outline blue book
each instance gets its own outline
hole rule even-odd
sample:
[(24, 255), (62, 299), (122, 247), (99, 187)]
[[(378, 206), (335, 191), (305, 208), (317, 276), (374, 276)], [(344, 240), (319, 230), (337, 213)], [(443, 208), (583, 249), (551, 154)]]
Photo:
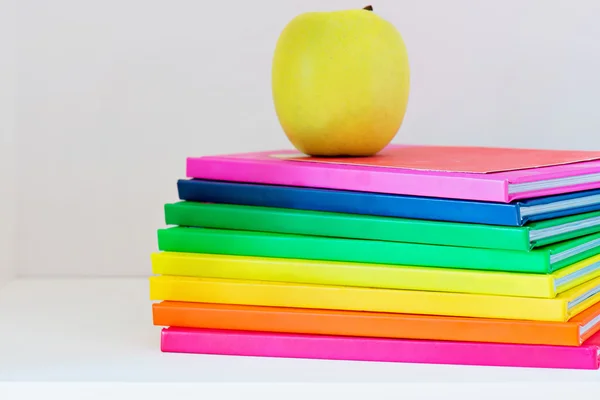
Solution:
[(592, 190), (506, 203), (487, 202), (387, 194), (311, 188), (192, 179), (182, 179), (177, 182), (179, 198), (186, 201), (247, 205), (345, 213), (418, 219), (509, 226), (524, 226), (530, 221), (536, 221), (600, 210), (600, 190)]

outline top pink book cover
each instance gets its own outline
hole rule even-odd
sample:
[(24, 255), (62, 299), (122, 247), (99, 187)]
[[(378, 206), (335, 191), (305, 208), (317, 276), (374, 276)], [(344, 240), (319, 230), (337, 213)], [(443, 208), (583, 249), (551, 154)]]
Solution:
[(422, 146), (391, 145), (373, 157), (309, 157), (295, 151), (287, 150), (188, 158), (186, 175), (191, 178), (238, 182), (293, 186), (380, 193), (509, 203), (517, 200), (600, 188), (600, 151), (577, 151), (455, 146)]

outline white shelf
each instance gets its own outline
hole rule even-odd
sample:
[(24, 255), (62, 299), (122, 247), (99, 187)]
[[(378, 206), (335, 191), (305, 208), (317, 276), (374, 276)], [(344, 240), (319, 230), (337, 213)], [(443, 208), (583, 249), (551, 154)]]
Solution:
[(104, 382), (113, 381), (158, 382), (445, 382), (578, 382), (600, 383), (600, 371), (547, 370), (380, 363), (233, 357), (160, 353), (159, 345), (160, 327), (152, 326), (151, 303), (148, 299), (148, 283), (146, 279), (99, 279), (54, 279), (16, 280), (0, 289), (0, 380), (25, 381), (83, 381)]

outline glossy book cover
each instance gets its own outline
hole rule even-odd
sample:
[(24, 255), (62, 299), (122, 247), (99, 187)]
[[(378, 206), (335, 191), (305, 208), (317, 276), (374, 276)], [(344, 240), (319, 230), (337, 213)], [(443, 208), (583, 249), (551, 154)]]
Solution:
[(538, 344), (569, 346), (579, 346), (590, 337), (600, 330), (600, 302), (594, 305), (565, 322), (556, 322), (478, 318), (374, 312), (298, 308), (170, 301), (164, 301), (152, 304), (153, 324), (157, 326), (172, 326), (188, 328), (200, 328), (310, 334), (432, 340), (467, 341), (493, 343)]
[(364, 239), (452, 246), (528, 251), (532, 249), (589, 234), (600, 232), (600, 212), (594, 212), (533, 223), (525, 227), (510, 227), (397, 218), (391, 217), (373, 216), (267, 207), (194, 202), (179, 202), (165, 204), (165, 223), (169, 225), (279, 233), (358, 239)]
[(294, 209), (427, 220), (506, 226), (524, 226), (533, 221), (540, 221), (600, 210), (600, 190), (589, 190), (507, 203), (390, 194), (316, 188), (198, 179), (178, 179), (177, 184), (178, 196), (180, 200), (188, 201), (286, 208)]
[(150, 277), (150, 300), (236, 304), (359, 311), (402, 313), (487, 318), (565, 322), (600, 301), (600, 278), (593, 279), (566, 291), (554, 298), (538, 298), (507, 296), (369, 288), (260, 281), (160, 275)]
[[(459, 147), (459, 151), (477, 159), (477, 164), (472, 161), (463, 162), (459, 172), (448, 170), (455, 160), (449, 156), (440, 161), (431, 159), (430, 146), (411, 146), (412, 153), (421, 151), (427, 155), (427, 164), (440, 164), (437, 170), (427, 169), (404, 168), (374, 165), (373, 160), (362, 165), (355, 165), (360, 159), (348, 159), (344, 162), (318, 159), (300, 160), (296, 151), (271, 151), (217, 156), (187, 157), (186, 177), (227, 181), (283, 185), (406, 195), (486, 201), (508, 203), (515, 200), (600, 188), (600, 162), (597, 152), (576, 152), (566, 156), (559, 152), (547, 150), (535, 150), (534, 154), (545, 154), (540, 157), (527, 156), (534, 160), (538, 157), (544, 161), (527, 161), (522, 157), (507, 156), (505, 162), (495, 153), (522, 154), (520, 149), (489, 149), (481, 154), (478, 148)], [(481, 173), (485, 162), (483, 155), (496, 154), (493, 159), (500, 163), (492, 169), (501, 167), (501, 171)], [(391, 145), (385, 150), (392, 151), (406, 146)], [(456, 149), (446, 154), (456, 154)], [(413, 165), (417, 158), (413, 153)]]
[(592, 234), (528, 251), (463, 247), (373, 240), (340, 238), (235, 230), (175, 226), (157, 230), (158, 246), (160, 251), (220, 254), (265, 257), (304, 259), (380, 264), (443, 267), (449, 268), (547, 274), (561, 269), (587, 258), (600, 254), (600, 233)]
[(308, 260), (193, 253), (167, 252), (151, 253), (152, 272), (157, 275), (181, 276), (294, 283), (390, 289), (413, 290), (525, 297), (552, 298), (570, 289), (600, 276), (600, 255), (594, 256), (550, 274), (532, 274), (447, 268), (403, 266)]
[(389, 146), (373, 156), (355, 157), (330, 157), (308, 156), (302, 153), (286, 152), (279, 154), (273, 154), (272, 157), (290, 160), (328, 164), (349, 165), (359, 165), (373, 167), (392, 168), (421, 171), (484, 174), (513, 171), (569, 164), (586, 161), (600, 160), (600, 151), (546, 150), (518, 148), (482, 147), (469, 146), (395, 145)]
[(577, 369), (598, 369), (600, 360), (600, 333), (595, 334), (580, 347), (539, 345), (420, 340), (335, 336), (287, 333), (280, 333), (170, 327), (162, 329), (161, 348), (163, 352), (209, 354), (266, 357), (275, 357), (365, 361), (442, 364)]

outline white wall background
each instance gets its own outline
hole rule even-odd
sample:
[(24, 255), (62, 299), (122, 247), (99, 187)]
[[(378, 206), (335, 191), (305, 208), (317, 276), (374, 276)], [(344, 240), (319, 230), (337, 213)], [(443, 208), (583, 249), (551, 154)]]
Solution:
[(13, 0), (8, 1), (0, 0), (0, 286), (6, 283), (14, 274), (16, 213), (15, 157), (15, 83), (15, 47), (16, 41), (15, 32), (15, 4)]
[[(200, 155), (290, 147), (275, 118), (270, 91), (270, 63), (275, 42), (284, 24), (301, 12), (366, 6), (364, 1), (303, 0), (289, 1), (108, 0), (100, 1), (60, 0), (22, 0), (18, 2), (18, 79), (16, 148), (18, 188), (18, 225), (16, 231), (19, 275), (149, 275), (149, 253), (156, 248), (155, 230), (162, 226), (162, 205), (177, 198), (175, 181), (184, 175), (184, 157)], [(412, 67), (412, 92), (406, 120), (395, 142), (585, 149), (600, 148), (600, 3), (596, 0), (508, 0), (497, 2), (474, 0), (373, 0), (374, 10), (396, 25), (406, 40)]]

